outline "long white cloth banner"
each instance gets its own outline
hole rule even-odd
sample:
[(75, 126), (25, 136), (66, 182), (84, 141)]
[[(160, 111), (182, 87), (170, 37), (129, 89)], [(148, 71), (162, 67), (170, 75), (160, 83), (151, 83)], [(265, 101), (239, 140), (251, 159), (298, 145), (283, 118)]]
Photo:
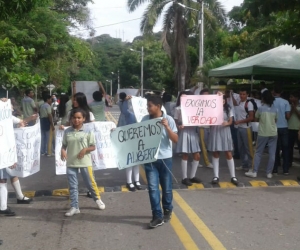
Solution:
[[(147, 99), (140, 97), (136, 97), (132, 96), (131, 100), (130, 98), (131, 104), (130, 106), (129, 104), (130, 110), (131, 108), (135, 116), (138, 123), (141, 122), (142, 118), (146, 115), (148, 115), (147, 104)], [(163, 105), (161, 109), (166, 115), (166, 111)]]
[(157, 118), (142, 122), (121, 127), (119, 127), (111, 133), (112, 142), (114, 150), (117, 156), (115, 159), (117, 162), (118, 169), (122, 169), (141, 164), (153, 162), (157, 160), (158, 150), (160, 145), (162, 134), (163, 129), (161, 123), (161, 118)]
[(20, 128), (14, 129), (14, 134), (16, 142), (17, 156), (17, 164), (16, 168), (12, 169), (7, 169), (8, 174), (12, 176), (22, 177), (26, 177), (34, 174), (40, 171), (40, 159), (41, 137), (40, 124), (39, 119), (34, 126)]
[(0, 169), (9, 167), (10, 166), (17, 162), (16, 145), (14, 136), (14, 132), (12, 118), (12, 114), (11, 103), (9, 99), (7, 102), (4, 102), (0, 101)]
[[(91, 154), (93, 165), (93, 170), (98, 170), (110, 168), (116, 168), (117, 166), (115, 160), (116, 156), (113, 150), (110, 135), (112, 129), (116, 128), (116, 125), (112, 122), (94, 122), (83, 125), (86, 131), (91, 131), (95, 134), (96, 144), (96, 149)], [(56, 169), (56, 175), (61, 175), (66, 174), (66, 162), (61, 160), (61, 151), (62, 143), (64, 132), (64, 130), (60, 130), (56, 129), (55, 153)]]

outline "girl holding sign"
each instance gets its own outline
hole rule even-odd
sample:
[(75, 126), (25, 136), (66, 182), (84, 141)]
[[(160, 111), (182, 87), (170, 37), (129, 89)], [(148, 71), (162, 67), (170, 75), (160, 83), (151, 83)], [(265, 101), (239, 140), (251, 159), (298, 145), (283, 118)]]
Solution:
[[(196, 173), (200, 159), (200, 152), (201, 150), (199, 144), (199, 137), (197, 133), (197, 127), (193, 126), (186, 127), (182, 125), (182, 117), (180, 104), (180, 100), (181, 96), (186, 95), (192, 95), (192, 93), (188, 91), (184, 91), (179, 94), (177, 101), (174, 117), (179, 132), (178, 137), (178, 142), (176, 146), (176, 152), (182, 155), (181, 165), (182, 171), (182, 184), (187, 186), (191, 186), (193, 182), (194, 183), (201, 183), (201, 181), (197, 176), (196, 178)], [(193, 157), (192, 168), (190, 174), (190, 178), (187, 178), (187, 171), (188, 155), (192, 153)]]
[(209, 141), (208, 146), (208, 150), (212, 152), (213, 156), (212, 161), (214, 173), (214, 177), (211, 184), (219, 184), (219, 158), (220, 152), (225, 152), (226, 157), (231, 177), (231, 181), (234, 185), (238, 185), (238, 181), (235, 175), (235, 170), (234, 161), (232, 156), (233, 144), (230, 127), (232, 123), (232, 119), (233, 115), (232, 111), (230, 107), (227, 103), (227, 99), (225, 95), (223, 95), (223, 113), (224, 121), (222, 125), (216, 126), (211, 126), (210, 129)]
[[(134, 114), (129, 110), (128, 101), (132, 98), (131, 96), (127, 96), (126, 93), (123, 92), (119, 94), (119, 98), (120, 100), (118, 104), (121, 112), (119, 119), (118, 126), (119, 127), (135, 123), (137, 122)], [(129, 191), (141, 190), (141, 185), (139, 181), (139, 165), (136, 166), (127, 168), (126, 169), (126, 174), (127, 182), (126, 187), (127, 187)], [(133, 185), (132, 181), (132, 173), (133, 173), (135, 181)]]
[(105, 205), (100, 198), (99, 191), (97, 194), (95, 187), (97, 184), (93, 182), (91, 176), (93, 176), (92, 169), (91, 167), (92, 163), (90, 152), (95, 151), (95, 137), (92, 131), (88, 132), (84, 130), (84, 122), (86, 118), (86, 114), (85, 111), (79, 108), (76, 108), (71, 111), (71, 118), (72, 126), (65, 130), (62, 144), (61, 153), (61, 158), (63, 161), (67, 160), (67, 175), (69, 184), (71, 207), (65, 215), (69, 217), (74, 215), (80, 213), (78, 205), (78, 176), (79, 170), (86, 185), (98, 207), (101, 211), (105, 209)]

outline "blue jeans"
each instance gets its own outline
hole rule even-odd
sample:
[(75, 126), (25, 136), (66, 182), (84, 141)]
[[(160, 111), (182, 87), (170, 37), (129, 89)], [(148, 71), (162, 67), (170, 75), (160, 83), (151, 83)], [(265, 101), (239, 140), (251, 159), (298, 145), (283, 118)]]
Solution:
[(278, 128), (277, 130), (278, 136), (276, 152), (275, 161), (273, 172), (276, 173), (278, 172), (278, 166), (282, 165), (281, 164), (280, 157), (280, 150), (282, 150), (283, 166), (282, 164), (283, 169), (283, 173), (289, 173), (289, 141), (288, 143), (289, 137), (288, 132), (288, 128)]
[(47, 154), (48, 152), (48, 146), (49, 138), (50, 130), (46, 131), (47, 130), (41, 130), (41, 154)]
[(230, 128), (233, 142), (234, 146), (234, 155), (232, 155), (236, 158), (240, 158), (240, 156), (238, 144), (237, 132), (237, 128), (235, 128), (234, 121), (234, 117), (231, 125)]
[(149, 195), (151, 206), (153, 216), (157, 218), (163, 218), (163, 215), (160, 203), (160, 195), (159, 184), (161, 185), (162, 191), (162, 205), (164, 210), (168, 209), (172, 211), (173, 208), (172, 203), (173, 198), (172, 187), (172, 174), (171, 176), (172, 168), (172, 158), (165, 159), (158, 159), (157, 161), (150, 163), (144, 164), (147, 179), (148, 183)]

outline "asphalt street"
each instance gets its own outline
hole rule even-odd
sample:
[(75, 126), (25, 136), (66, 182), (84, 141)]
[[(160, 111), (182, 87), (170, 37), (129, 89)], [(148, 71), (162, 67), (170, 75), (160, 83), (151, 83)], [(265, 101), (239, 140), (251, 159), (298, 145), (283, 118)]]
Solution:
[[(86, 190), (80, 177), (79, 185), (82, 194), (79, 200), (79, 205), (81, 213), (70, 218), (63, 216), (69, 206), (66, 176), (55, 176), (55, 162), (53, 157), (42, 157), (40, 172), (32, 176), (20, 179), (23, 190), (27, 195), (36, 196), (33, 203), (29, 205), (17, 205), (15, 198), (9, 198), (9, 206), (17, 213), (16, 217), (1, 217), (0, 238), (0, 249), (10, 250), (37, 249), (67, 249), (78, 250), (93, 249), (126, 250), (145, 249), (172, 250), (186, 249), (190, 250), (199, 249), (208, 249), (221, 250), (225, 249), (248, 250), (264, 250), (299, 249), (300, 239), (299, 195), (300, 187), (295, 177), (300, 173), (299, 154), (295, 151), (294, 165), (291, 169), (289, 176), (279, 175), (270, 180), (265, 177), (264, 169), (268, 158), (267, 153), (263, 156), (260, 171), (256, 179), (249, 179), (240, 171), (235, 172), (241, 184), (237, 187), (231, 185), (225, 157), (220, 158), (220, 185), (214, 186), (210, 184), (213, 174), (212, 169), (204, 167), (198, 169), (197, 175), (204, 183), (188, 188), (180, 184), (181, 178), (180, 159), (178, 155), (173, 158), (174, 211), (171, 221), (155, 229), (148, 229), (148, 224), (151, 219), (151, 211), (147, 190), (128, 192), (124, 186), (126, 183), (125, 172), (115, 169), (94, 171), (97, 183), (103, 192), (101, 197), (107, 208), (103, 211), (98, 210), (94, 201), (83, 194)], [(107, 116), (109, 120), (117, 119), (118, 113), (114, 108)], [(140, 166), (141, 182), (146, 187), (145, 171)], [(43, 190), (48, 192), (46, 196), (39, 196)], [(236, 160), (236, 167), (241, 163)], [(13, 189), (8, 184), (9, 192)]]

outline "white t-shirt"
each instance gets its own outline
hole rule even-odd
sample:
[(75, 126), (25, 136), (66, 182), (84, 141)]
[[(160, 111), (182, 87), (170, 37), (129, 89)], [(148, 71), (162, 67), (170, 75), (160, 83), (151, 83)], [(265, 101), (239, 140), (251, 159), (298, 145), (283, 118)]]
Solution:
[[(234, 107), (236, 108), (235, 109), (236, 121), (242, 120), (246, 119), (248, 115), (245, 109), (245, 105), (246, 101), (244, 102), (239, 102), (239, 105)], [(247, 123), (242, 123), (237, 125), (237, 127), (244, 128), (252, 127), (251, 126), (251, 122), (249, 122), (247, 126)], [(254, 109), (253, 105), (249, 100), (248, 105), (248, 112), (253, 111), (254, 111)]]

